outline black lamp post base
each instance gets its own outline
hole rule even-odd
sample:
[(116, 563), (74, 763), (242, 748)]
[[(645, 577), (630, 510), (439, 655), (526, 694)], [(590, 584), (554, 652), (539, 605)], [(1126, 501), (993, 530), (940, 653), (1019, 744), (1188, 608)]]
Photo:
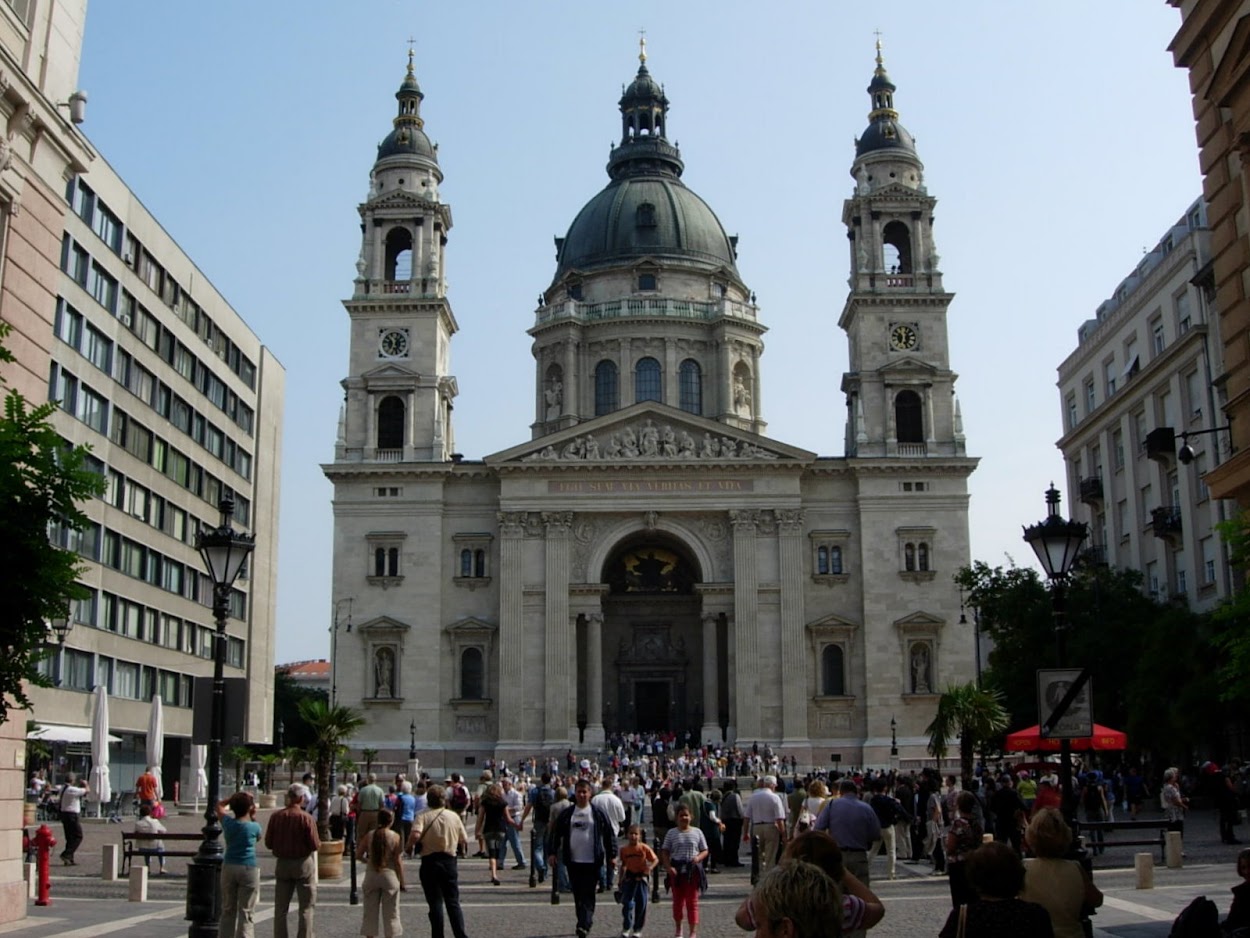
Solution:
[(222, 908), (220, 881), (221, 860), (196, 857), (188, 865), (188, 879), (185, 918), (192, 923), (188, 931), (188, 938), (218, 938)]

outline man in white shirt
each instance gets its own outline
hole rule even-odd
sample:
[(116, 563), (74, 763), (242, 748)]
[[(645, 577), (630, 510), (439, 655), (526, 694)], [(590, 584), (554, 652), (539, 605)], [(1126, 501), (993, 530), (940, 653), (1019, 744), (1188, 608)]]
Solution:
[[(505, 776), (501, 781), (505, 799), (511, 810), (514, 819), (521, 819), (524, 808), (524, 801), (512, 778)], [(527, 869), (521, 847), (518, 827), (513, 825), (506, 825), (505, 831), (507, 842), (512, 848), (516, 863), (513, 869), (518, 870)]]
[[(592, 798), (592, 804), (601, 810), (611, 822), (613, 835), (619, 838), (622, 834), (626, 813), (624, 805), (620, 798), (613, 789), (615, 781), (615, 775), (605, 779), (601, 790)], [(613, 888), (613, 870), (605, 867), (600, 870), (599, 892)]]
[(615, 868), (617, 846), (613, 823), (604, 812), (592, 803), (590, 781), (581, 778), (576, 782), (573, 806), (561, 811), (558, 817), (553, 814), (553, 852), (567, 870), (574, 898), (577, 923), (576, 938), (586, 938), (593, 926), (596, 886), (601, 867), (606, 866), (610, 878)]
[(768, 775), (761, 778), (760, 785), (747, 802), (744, 813), (744, 842), (749, 843), (752, 835), (759, 837), (759, 872), (761, 877), (776, 863), (778, 852), (785, 838), (786, 805), (775, 792), (777, 782), (775, 776)]
[(76, 865), (75, 853), (84, 838), (80, 821), (82, 801), (90, 792), (85, 780), (79, 785), (75, 776), (71, 775), (61, 790), (59, 810), (64, 830), (65, 844), (61, 857), (64, 865)]

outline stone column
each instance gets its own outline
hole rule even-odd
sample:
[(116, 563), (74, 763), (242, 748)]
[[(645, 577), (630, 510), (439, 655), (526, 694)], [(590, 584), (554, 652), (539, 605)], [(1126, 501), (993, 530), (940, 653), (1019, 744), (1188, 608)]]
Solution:
[(545, 640), (544, 685), (545, 692), (544, 735), (547, 747), (567, 744), (570, 723), (566, 675), (570, 640), (569, 595), (569, 536), (573, 511), (542, 513), (542, 520), (546, 529), (545, 554), (546, 573), (545, 588)]
[(585, 745), (600, 744), (605, 740), (602, 712), (603, 698), (602, 634), (603, 616), (600, 612), (587, 615), (587, 725), (585, 733)]
[(623, 337), (620, 341), (618, 364), (618, 407), (622, 409), (634, 403), (634, 396), (633, 373), (631, 358), (632, 350), (631, 339)]
[(662, 397), (664, 403), (674, 408), (679, 408), (680, 383), (678, 373), (678, 351), (675, 341), (671, 338), (665, 338), (664, 343), (664, 381), (662, 389)]
[(763, 432), (764, 425), (762, 418), (762, 382), (760, 378), (760, 352), (759, 348), (752, 348), (752, 420), (751, 431), (758, 434)]
[(803, 587), (803, 511), (799, 509), (779, 509), (774, 512), (778, 523), (779, 561), (781, 576), (781, 592), (780, 596), (782, 689), (783, 744), (807, 745), (807, 658), (804, 648), (805, 622)]
[(703, 722), (700, 732), (700, 742), (720, 743), (721, 731), (718, 718), (719, 685), (718, 680), (717, 629), (719, 618), (718, 614), (705, 612), (702, 617), (703, 631), (702, 635), (703, 653), (702, 657), (703, 669)]
[(735, 671), (734, 698), (731, 702), (731, 722), (735, 729), (731, 738), (741, 746), (758, 741), (760, 730), (759, 712), (758, 593), (758, 574), (756, 550), (756, 538), (759, 512), (755, 510), (731, 510), (729, 514), (733, 529), (734, 575), (734, 625)]
[(719, 379), (716, 384), (718, 391), (716, 403), (720, 414), (733, 414), (733, 375), (731, 342), (723, 338), (720, 343), (719, 367), (720, 372)]
[(576, 344), (570, 339), (566, 339), (563, 348), (563, 385), (561, 411), (561, 415), (575, 415), (580, 413), (579, 398), (580, 379), (577, 373), (576, 362)]
[(498, 722), (499, 746), (516, 745), (521, 741), (523, 705), (525, 701), (523, 656), (521, 652), (525, 647), (523, 609), (523, 561), (526, 512), (507, 511), (498, 513), (501, 539), (500, 552), (500, 611), (498, 641), (500, 674)]

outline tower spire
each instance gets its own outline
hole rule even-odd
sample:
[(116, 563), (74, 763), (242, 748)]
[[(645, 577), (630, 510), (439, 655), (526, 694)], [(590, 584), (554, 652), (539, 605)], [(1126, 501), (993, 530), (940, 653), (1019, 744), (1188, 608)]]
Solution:
[(639, 60), (641, 65), (645, 67), (647, 57), (646, 48), (646, 32), (645, 28), (639, 30)]

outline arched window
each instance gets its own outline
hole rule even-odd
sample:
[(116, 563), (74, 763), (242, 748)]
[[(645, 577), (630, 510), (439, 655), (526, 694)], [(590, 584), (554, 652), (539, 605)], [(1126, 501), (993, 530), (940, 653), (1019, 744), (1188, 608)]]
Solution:
[(927, 571), (930, 569), (929, 564), (929, 544), (922, 542), (917, 545), (917, 569), (920, 571)]
[(636, 210), (636, 225), (639, 227), (655, 227), (656, 223), (655, 206), (651, 203), (644, 202), (639, 204)]
[(402, 449), (404, 444), (405, 404), (400, 397), (392, 395), (384, 398), (380, 403), (378, 409), (377, 449)]
[(619, 409), (618, 372), (615, 363), (605, 359), (599, 362), (595, 369), (595, 416), (601, 416)]
[(479, 549), (475, 552), (474, 559), (474, 577), (485, 577), (486, 573), (486, 555), (484, 550)]
[(409, 281), (412, 275), (412, 235), (405, 227), (394, 227), (387, 233), (385, 245), (385, 279), (389, 281)]
[(895, 220), (886, 224), (882, 232), (884, 251), (883, 261), (885, 273), (909, 274), (913, 271), (910, 232), (903, 222)]
[(904, 549), (904, 567), (905, 571), (916, 571), (916, 547), (914, 543), (906, 543)]
[(835, 546), (830, 548), (829, 553), (829, 572), (832, 574), (843, 574), (842, 555), (842, 551), (840, 547)]
[(701, 415), (702, 407), (701, 370), (699, 363), (692, 359), (686, 359), (681, 364), (679, 370), (679, 405), (681, 409), (692, 414)]
[(924, 441), (923, 423), (923, 410), (920, 396), (916, 392), (909, 390), (901, 390), (895, 399), (896, 434), (898, 442), (915, 443), (920, 443)]
[(374, 576), (385, 576), (386, 562), (386, 553), (384, 548), (378, 547), (374, 553)]
[(469, 549), (465, 549), (460, 552), (460, 576), (463, 578), (471, 577), (473, 569), (472, 553)]
[(845, 694), (844, 665), (844, 655), (842, 647), (831, 643), (823, 649), (821, 657), (821, 692), (823, 696), (840, 696)]
[(399, 576), (398, 564), (399, 558), (399, 548), (392, 547), (387, 550), (387, 575), (392, 577)]
[(826, 575), (830, 573), (829, 554), (829, 548), (822, 546), (817, 549), (817, 573), (820, 575)]
[(482, 699), (484, 695), (484, 664), (481, 650), (475, 647), (465, 648), (461, 655), (460, 665), (461, 673), (461, 699)]
[(661, 401), (661, 372), (659, 363), (655, 358), (647, 357), (639, 360), (636, 365), (634, 379), (635, 403), (646, 401)]

